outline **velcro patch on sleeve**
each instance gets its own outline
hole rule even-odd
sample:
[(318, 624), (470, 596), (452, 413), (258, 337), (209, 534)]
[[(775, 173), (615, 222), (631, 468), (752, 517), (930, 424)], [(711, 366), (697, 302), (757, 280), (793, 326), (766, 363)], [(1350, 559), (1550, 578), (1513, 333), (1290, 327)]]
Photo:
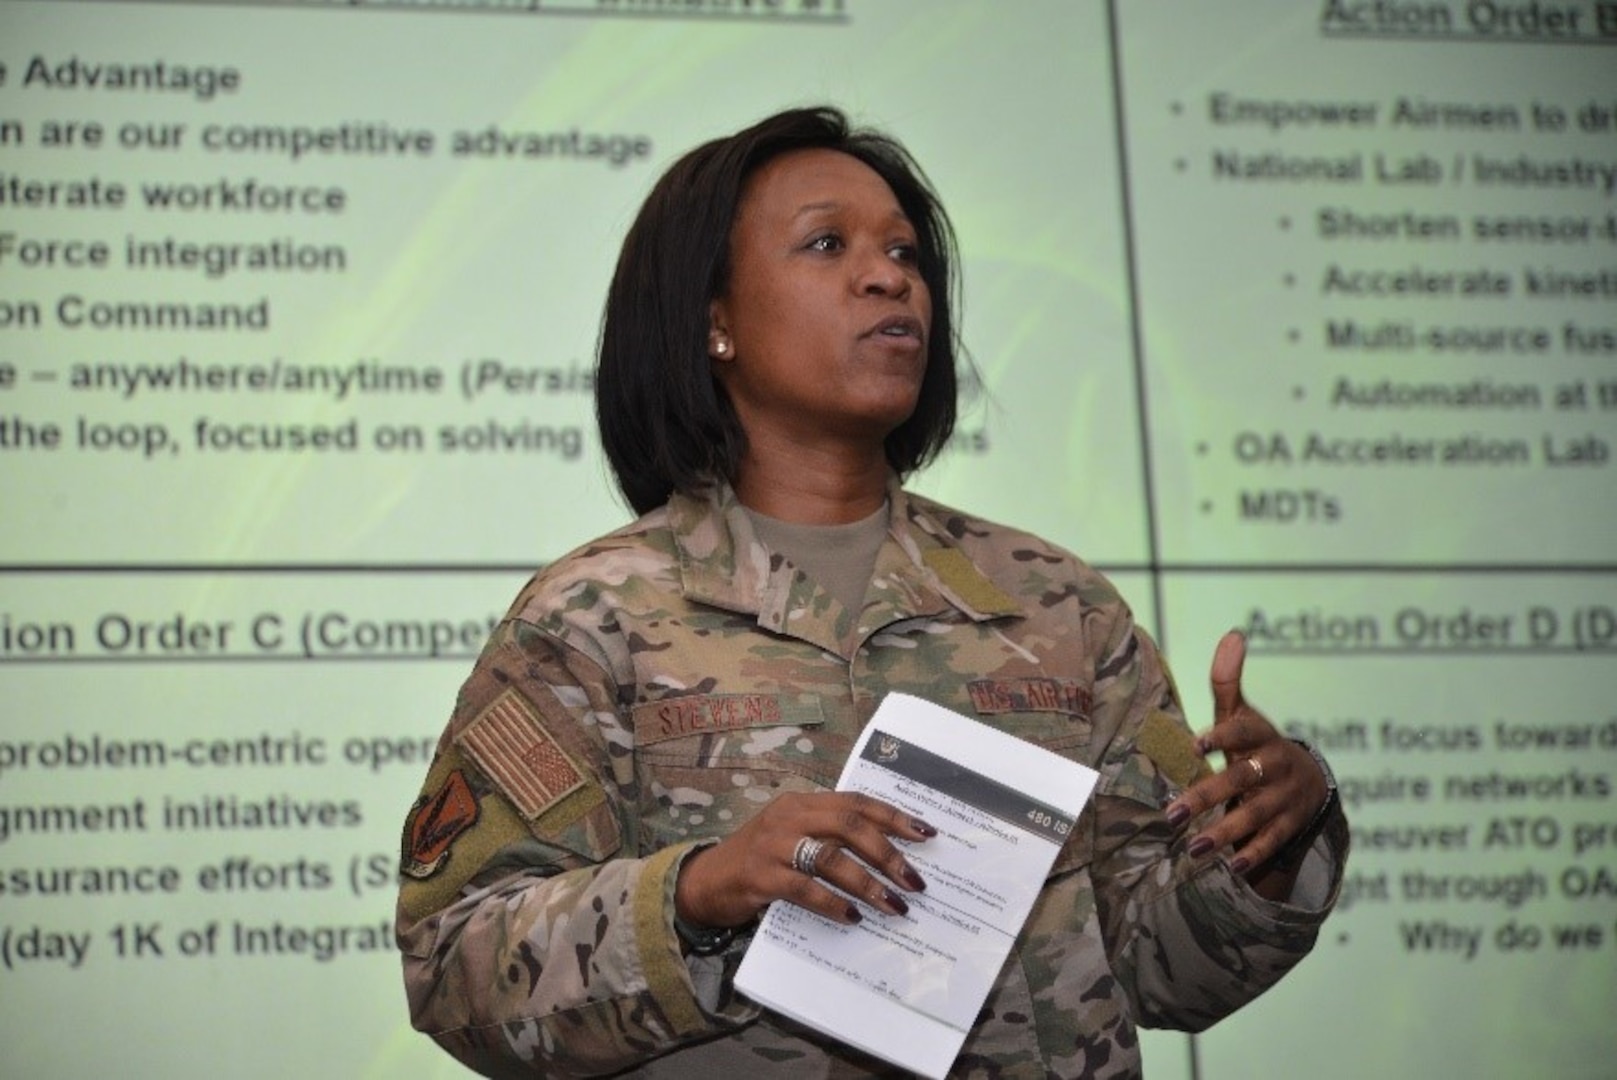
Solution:
[(400, 884), (400, 912), (411, 919), (421, 919), (452, 904), (459, 892), (497, 852), (531, 835), (531, 831), (506, 800), (481, 792), (482, 781), (467, 774), (471, 764), (459, 748), (451, 745), (429, 771), (422, 794), (405, 823)]
[(526, 819), (533, 821), (586, 784), (585, 775), (543, 726), (532, 704), (514, 689), (508, 689), (488, 706), (463, 730), (456, 740), (489, 779), (498, 786)]
[(1017, 603), (983, 575), (963, 552), (952, 548), (935, 548), (925, 552), (923, 556), (925, 562), (943, 584), (965, 603), (977, 612), (988, 615), (1012, 614), (1021, 611)]
[(1142, 724), (1137, 744), (1141, 752), (1173, 783), (1180, 788), (1187, 788), (1196, 780), (1211, 773), (1211, 768), (1203, 757), (1196, 753), (1194, 735), (1167, 713), (1153, 711)]

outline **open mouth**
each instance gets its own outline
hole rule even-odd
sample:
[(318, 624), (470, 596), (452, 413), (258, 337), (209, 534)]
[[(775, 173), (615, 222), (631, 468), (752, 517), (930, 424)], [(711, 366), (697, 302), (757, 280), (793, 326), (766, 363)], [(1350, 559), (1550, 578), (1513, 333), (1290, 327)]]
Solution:
[(892, 316), (880, 322), (868, 332), (869, 336), (920, 342), (924, 340), (923, 328), (919, 320), (908, 316)]

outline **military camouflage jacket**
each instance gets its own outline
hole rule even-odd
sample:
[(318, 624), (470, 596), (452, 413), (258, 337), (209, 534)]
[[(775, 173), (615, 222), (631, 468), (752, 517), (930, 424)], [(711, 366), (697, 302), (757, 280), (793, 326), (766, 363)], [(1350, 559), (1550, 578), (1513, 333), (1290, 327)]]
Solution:
[[(890, 527), (861, 611), (850, 612), (756, 540), (746, 514), (726, 487), (701, 500), (677, 496), (666, 506), (550, 565), (521, 592), (466, 682), (406, 830), (397, 929), (413, 1023), (470, 1067), (491, 1076), (578, 1075), (801, 1077), (874, 1075), (896, 1070), (754, 1006), (730, 987), (746, 938), (716, 957), (684, 957), (672, 926), (674, 875), (692, 845), (724, 836), (779, 792), (831, 789), (860, 729), (888, 691), (905, 691), (982, 720), (1100, 770), (1100, 786), (1063, 850), (955, 1065), (956, 1076), (1127, 1077), (1141, 1072), (1136, 1024), (1200, 1030), (1265, 991), (1309, 950), (1326, 912), (1261, 900), (1216, 857), (1192, 860), (1161, 810), (1202, 768), (1159, 653), (1109, 583), (1074, 557), (1031, 536), (963, 515), (894, 487)], [(1332, 900), (1339, 882), (1346, 827), (1333, 822)]]

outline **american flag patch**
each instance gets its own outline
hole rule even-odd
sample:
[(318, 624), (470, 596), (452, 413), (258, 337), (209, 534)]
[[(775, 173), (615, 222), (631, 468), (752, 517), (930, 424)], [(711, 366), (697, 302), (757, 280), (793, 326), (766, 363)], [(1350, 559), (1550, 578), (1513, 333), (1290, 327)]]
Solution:
[(515, 690), (507, 690), (479, 714), (456, 740), (483, 771), (502, 790), (526, 819), (533, 820), (584, 784), (583, 774), (543, 727), (531, 704)]

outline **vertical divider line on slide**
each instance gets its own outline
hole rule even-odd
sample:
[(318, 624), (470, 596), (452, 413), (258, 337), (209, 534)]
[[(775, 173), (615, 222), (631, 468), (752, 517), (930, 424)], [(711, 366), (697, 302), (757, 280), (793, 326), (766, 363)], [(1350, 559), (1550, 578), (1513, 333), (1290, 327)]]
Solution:
[[(1125, 99), (1118, 7), (1118, 0), (1107, 0), (1106, 9), (1108, 48), (1111, 73), (1114, 134), (1117, 154), (1120, 222), (1122, 226), (1125, 291), (1129, 330), (1129, 346), (1134, 371), (1147, 547), (1146, 568), (1150, 584), (1153, 629), (1160, 648), (1167, 654), (1169, 647), (1163, 592), (1161, 552), (1149, 418), (1149, 398), (1146, 377), (1139, 298), (1139, 287)], [(1186, 1035), (1189, 1080), (1202, 1080), (1195, 1034)]]

